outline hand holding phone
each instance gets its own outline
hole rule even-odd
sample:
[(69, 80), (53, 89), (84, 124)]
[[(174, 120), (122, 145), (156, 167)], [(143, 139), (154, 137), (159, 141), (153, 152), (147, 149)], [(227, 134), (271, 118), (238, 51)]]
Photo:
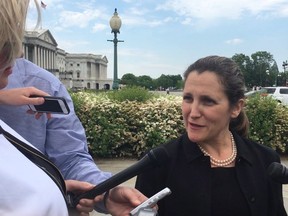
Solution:
[(43, 104), (39, 105), (29, 105), (29, 107), (32, 111), (41, 113), (45, 113), (64, 114), (69, 114), (70, 112), (70, 110), (65, 99), (65, 98), (60, 97), (44, 96), (30, 96), (33, 97), (43, 97), (45, 101), (44, 102)]
[[(137, 216), (144, 215), (150, 216), (151, 215), (156, 215), (152, 212), (154, 211), (150, 211), (149, 208), (151, 209), (157, 202), (166, 196), (170, 194), (171, 194), (171, 190), (167, 187), (165, 188), (154, 195), (139, 205), (130, 212), (130, 216), (134, 216), (139, 215)], [(143, 212), (142, 213), (140, 212), (139, 214), (139, 212), (142, 208)]]

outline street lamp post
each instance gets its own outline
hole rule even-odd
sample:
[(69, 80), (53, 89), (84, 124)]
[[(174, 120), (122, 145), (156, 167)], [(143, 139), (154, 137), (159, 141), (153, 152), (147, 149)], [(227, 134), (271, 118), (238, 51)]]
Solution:
[(122, 40), (118, 40), (117, 37), (117, 33), (121, 34), (120, 33), (119, 29), (120, 30), (122, 22), (121, 21), (120, 17), (119, 17), (117, 12), (117, 8), (115, 8), (115, 11), (111, 19), (110, 20), (111, 33), (114, 33), (114, 39), (112, 40), (106, 40), (114, 43), (114, 75), (112, 87), (114, 89), (118, 89), (119, 87), (118, 76), (117, 59), (117, 43), (120, 42), (125, 42)]
[(287, 60), (283, 62), (282, 67), (283, 65), (284, 73), (286, 70), (286, 66), (287, 68), (288, 64)]

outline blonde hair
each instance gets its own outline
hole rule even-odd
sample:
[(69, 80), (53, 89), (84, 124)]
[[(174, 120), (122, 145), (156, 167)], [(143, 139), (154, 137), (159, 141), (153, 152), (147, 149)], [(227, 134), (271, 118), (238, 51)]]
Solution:
[(0, 0), (0, 69), (3, 69), (8, 66), (13, 64), (15, 60), (19, 56), (22, 51), (22, 42), (24, 34), (26, 17), (27, 12), (29, 4), (29, 0)]

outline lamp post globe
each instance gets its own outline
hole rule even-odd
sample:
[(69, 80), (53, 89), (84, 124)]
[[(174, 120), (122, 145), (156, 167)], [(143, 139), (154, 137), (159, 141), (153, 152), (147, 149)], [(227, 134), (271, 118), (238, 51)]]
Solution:
[(121, 27), (122, 23), (122, 22), (119, 16), (118, 15), (117, 10), (115, 7), (115, 11), (112, 17), (111, 18), (109, 23), (112, 30), (111, 33), (115, 32), (120, 33), (120, 31), (119, 31)]
[(118, 73), (117, 56), (117, 43), (120, 42), (125, 42), (122, 40), (118, 40), (117, 37), (117, 33), (120, 33), (120, 29), (122, 24), (122, 22), (117, 12), (117, 8), (115, 8), (115, 11), (109, 23), (111, 28), (111, 33), (115, 34), (114, 35), (114, 39), (112, 40), (106, 40), (114, 43), (114, 71), (112, 88), (114, 89), (118, 89), (119, 88)]

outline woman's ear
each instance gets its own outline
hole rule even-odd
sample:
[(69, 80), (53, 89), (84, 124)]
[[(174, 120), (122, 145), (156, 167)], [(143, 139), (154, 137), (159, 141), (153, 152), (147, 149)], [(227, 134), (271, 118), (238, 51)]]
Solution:
[(244, 99), (240, 99), (233, 108), (231, 114), (231, 118), (237, 118), (240, 113), (241, 112), (243, 108), (245, 103)]

